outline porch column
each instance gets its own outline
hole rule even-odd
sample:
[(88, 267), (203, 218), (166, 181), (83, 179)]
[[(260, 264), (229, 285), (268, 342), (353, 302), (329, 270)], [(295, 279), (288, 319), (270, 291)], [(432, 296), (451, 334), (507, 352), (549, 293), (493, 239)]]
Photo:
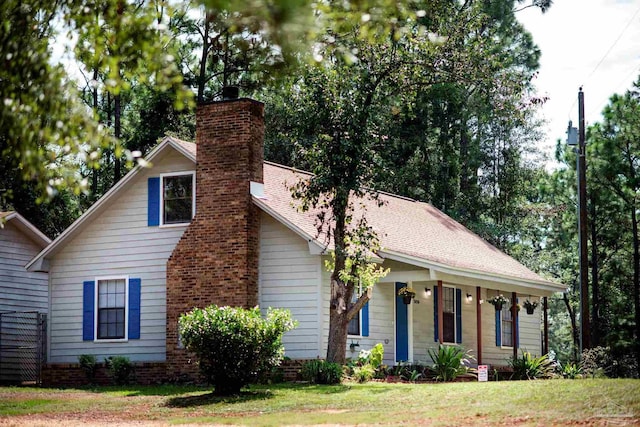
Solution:
[(546, 295), (543, 299), (543, 320), (544, 318), (543, 325), (544, 336), (543, 347), (543, 354), (549, 354), (549, 339), (548, 316), (548, 303)]
[(443, 342), (443, 290), (442, 281), (438, 279), (437, 284), (438, 290), (437, 294), (438, 302), (438, 314), (437, 312), (438, 320), (438, 335), (439, 343), (442, 344)]
[(518, 339), (518, 330), (517, 326), (518, 322), (516, 320), (519, 312), (518, 312), (516, 304), (517, 296), (516, 292), (512, 292), (512, 308), (511, 306), (512, 312), (512, 328), (513, 350), (513, 356), (516, 360), (518, 356), (518, 345), (517, 347)]
[(482, 323), (481, 302), (480, 304), (481, 298), (481, 289), (478, 285), (476, 288), (476, 308), (477, 320), (476, 318), (477, 326), (477, 361), (478, 365), (482, 364)]

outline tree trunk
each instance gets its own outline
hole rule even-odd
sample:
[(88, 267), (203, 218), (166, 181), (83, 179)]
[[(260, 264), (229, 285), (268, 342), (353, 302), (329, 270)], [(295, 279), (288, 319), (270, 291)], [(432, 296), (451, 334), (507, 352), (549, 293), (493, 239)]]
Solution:
[(206, 83), (206, 68), (207, 60), (209, 52), (209, 31), (211, 23), (211, 15), (208, 13), (206, 13), (204, 29), (203, 40), (202, 54), (200, 62), (200, 67), (198, 81), (197, 102), (204, 102), (204, 91)]
[(633, 286), (634, 292), (633, 292), (635, 316), (635, 333), (636, 337), (635, 344), (635, 350), (639, 376), (640, 374), (640, 244), (638, 232), (638, 221), (636, 211), (635, 204), (632, 204), (631, 214), (632, 214), (633, 251), (633, 267), (634, 271), (633, 280)]
[[(121, 136), (121, 94), (114, 95), (114, 136), (119, 143)], [(120, 157), (117, 152), (114, 152), (114, 177), (113, 184), (118, 183), (121, 177), (121, 162)]]
[[(98, 169), (95, 167), (92, 168), (91, 192), (91, 196), (90, 196), (93, 200), (97, 200), (98, 184)], [(95, 115), (98, 116), (98, 85), (94, 83), (94, 86), (92, 92), (93, 110)], [(96, 82), (99, 76), (98, 72), (98, 68), (96, 67), (93, 72), (93, 81)]]
[(349, 305), (354, 287), (351, 288), (340, 279), (340, 272), (345, 268), (346, 262), (346, 257), (345, 232), (348, 203), (348, 194), (343, 194), (338, 189), (333, 205), (335, 221), (334, 236), (334, 241), (335, 265), (332, 273), (331, 280), (330, 320), (327, 353), (327, 361), (342, 364), (346, 362), (346, 347), (349, 317), (348, 319), (348, 313)]
[(591, 197), (591, 214), (592, 216), (590, 224), (591, 232), (591, 265), (592, 287), (592, 319), (591, 342), (593, 347), (596, 347), (600, 345), (600, 336), (601, 330), (599, 313), (600, 315), (600, 303), (598, 253), (597, 233), (596, 222), (596, 196), (592, 192)]
[(573, 342), (573, 358), (576, 363), (579, 361), (578, 353), (579, 343), (579, 331), (576, 320), (576, 316), (574, 311), (571, 307), (567, 293), (565, 292), (563, 295), (563, 300), (567, 309), (570, 318), (572, 334)]

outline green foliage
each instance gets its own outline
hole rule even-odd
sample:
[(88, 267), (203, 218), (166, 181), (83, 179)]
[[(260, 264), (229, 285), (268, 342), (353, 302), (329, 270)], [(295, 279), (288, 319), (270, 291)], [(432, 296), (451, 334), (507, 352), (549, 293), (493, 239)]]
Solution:
[(221, 395), (238, 393), (242, 387), (257, 380), (261, 374), (269, 371), (280, 363), (283, 357), (282, 335), (296, 326), (288, 310), (268, 309), (265, 317), (263, 318), (258, 307), (247, 309), (231, 307), (218, 307), (213, 305), (203, 309), (196, 308), (180, 317), (179, 326), (182, 341), (186, 349), (196, 354), (201, 371), (210, 383), (214, 385), (216, 393)]
[(304, 363), (301, 370), (301, 375), (304, 380), (317, 384), (338, 384), (342, 381), (343, 369), (339, 364), (320, 359), (314, 359), (316, 360), (311, 360)]
[(85, 374), (86, 378), (90, 383), (94, 383), (97, 367), (97, 360), (95, 356), (87, 354), (83, 354), (78, 357), (78, 361), (81, 368)]
[(370, 350), (361, 350), (358, 357), (358, 364), (362, 365), (366, 364), (370, 364), (375, 370), (381, 367), (384, 355), (384, 347), (382, 343), (378, 343)]
[(459, 376), (469, 372), (469, 368), (465, 364), (472, 358), (469, 352), (458, 346), (446, 345), (439, 345), (438, 350), (431, 348), (427, 351), (434, 364), (433, 364), (432, 368), (437, 380), (442, 381), (452, 381)]
[(544, 355), (536, 357), (529, 352), (523, 350), (521, 358), (513, 358), (509, 359), (509, 365), (513, 370), (512, 379), (527, 380), (550, 378), (553, 376), (554, 367), (553, 362), (549, 359), (548, 355)]
[(130, 377), (134, 370), (134, 368), (128, 357), (122, 356), (111, 356), (105, 359), (105, 364), (108, 370), (111, 377), (116, 385), (124, 385), (129, 383)]
[(562, 376), (567, 379), (573, 379), (582, 378), (582, 368), (581, 366), (574, 363), (568, 363), (563, 366), (562, 367)]
[(361, 383), (367, 382), (373, 379), (376, 371), (374, 367), (370, 364), (365, 364), (361, 366), (354, 366), (353, 371), (352, 377), (357, 381)]

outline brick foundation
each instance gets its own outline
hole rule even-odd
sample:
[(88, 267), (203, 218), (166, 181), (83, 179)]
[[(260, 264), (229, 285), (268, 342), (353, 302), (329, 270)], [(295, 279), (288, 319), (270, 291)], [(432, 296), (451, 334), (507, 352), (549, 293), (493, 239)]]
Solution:
[(184, 378), (197, 376), (197, 367), (192, 357), (178, 346), (177, 324), (179, 316), (195, 307), (205, 307), (209, 305), (251, 307), (258, 305), (258, 291), (259, 209), (251, 202), (250, 181), (263, 183), (263, 141), (264, 133), (263, 104), (247, 98), (199, 105), (196, 117), (197, 162), (196, 167), (196, 215), (176, 246), (167, 263), (166, 299), (167, 317), (166, 350), (168, 377)]
[[(58, 386), (73, 387), (84, 386), (90, 384), (79, 364), (46, 364), (42, 370), (42, 385), (48, 387)], [(133, 384), (145, 385), (158, 384), (171, 380), (166, 375), (166, 364), (163, 362), (147, 362), (145, 363), (133, 363), (134, 369), (129, 380)], [(99, 362), (94, 383), (100, 385), (111, 385), (113, 383), (104, 364)]]

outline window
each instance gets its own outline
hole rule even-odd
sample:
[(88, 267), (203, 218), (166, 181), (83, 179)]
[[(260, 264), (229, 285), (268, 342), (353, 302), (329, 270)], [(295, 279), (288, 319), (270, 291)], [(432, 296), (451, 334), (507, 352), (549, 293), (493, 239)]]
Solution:
[(121, 278), (105, 278), (96, 280), (97, 291), (96, 312), (96, 339), (101, 340), (110, 339), (126, 339), (126, 318), (128, 286), (128, 279), (125, 277)]
[(161, 206), (162, 212), (161, 216), (163, 225), (185, 224), (190, 222), (194, 216), (195, 208), (195, 193), (194, 188), (195, 174), (191, 172), (161, 175), (162, 191), (162, 199)]
[(505, 304), (502, 309), (501, 314), (501, 345), (505, 347), (513, 347), (513, 318), (511, 308), (511, 304)]
[[(352, 335), (361, 336), (361, 323), (362, 309), (349, 321), (348, 328), (348, 335)], [(352, 304), (356, 302), (359, 296), (358, 294), (359, 292), (354, 291), (352, 298)]]
[(455, 334), (456, 330), (455, 319), (456, 315), (455, 306), (455, 288), (443, 287), (443, 342), (453, 343), (456, 342), (456, 338)]

